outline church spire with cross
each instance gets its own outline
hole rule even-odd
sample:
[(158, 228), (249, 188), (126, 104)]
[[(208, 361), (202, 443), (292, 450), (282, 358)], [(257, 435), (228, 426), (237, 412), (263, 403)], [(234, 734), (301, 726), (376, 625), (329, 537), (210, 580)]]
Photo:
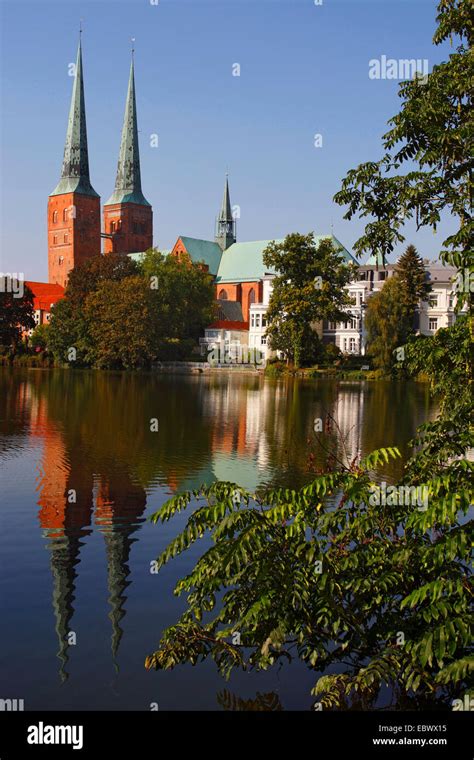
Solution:
[(221, 209), (216, 221), (216, 229), (215, 240), (224, 252), (231, 245), (236, 242), (236, 223), (233, 217), (230, 196), (228, 177), (228, 173), (226, 173), (225, 185)]
[(85, 103), (81, 35), (81, 29), (75, 67), (72, 93), (60, 180), (48, 199), (48, 281), (66, 287), (69, 273), (75, 266), (94, 256), (100, 255), (100, 199), (90, 182)]
[(132, 53), (127, 94), (114, 192), (104, 206), (105, 253), (129, 253), (145, 251), (152, 246), (152, 208), (142, 193), (135, 86), (134, 65), (134, 48)]
[(60, 181), (51, 195), (58, 195), (71, 192), (77, 192), (83, 194), (97, 197), (97, 193), (93, 188), (90, 181), (86, 118), (82, 58), (82, 45), (80, 36), (74, 73), (74, 80), (67, 129), (62, 168)]

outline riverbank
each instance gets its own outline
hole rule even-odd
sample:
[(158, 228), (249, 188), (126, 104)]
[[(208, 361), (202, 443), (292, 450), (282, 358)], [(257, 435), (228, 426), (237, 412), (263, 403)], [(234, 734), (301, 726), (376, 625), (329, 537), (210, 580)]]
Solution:
[[(217, 374), (226, 373), (264, 376), (268, 378), (278, 378), (287, 377), (309, 379), (330, 379), (360, 381), (372, 381), (393, 379), (381, 370), (361, 369), (353, 369), (341, 367), (313, 367), (296, 369), (282, 365), (269, 364), (265, 367), (261, 365), (239, 364), (221, 364), (217, 365), (202, 361), (158, 362), (149, 369), (139, 370), (113, 370), (121, 372), (148, 372), (162, 374)], [(42, 354), (36, 356), (27, 354), (14, 357), (0, 356), (0, 367), (26, 368), (37, 369), (70, 369), (74, 366), (56, 362), (53, 357)], [(409, 379), (418, 382), (427, 382), (428, 378), (421, 373), (418, 377)], [(87, 372), (89, 368), (80, 368)]]

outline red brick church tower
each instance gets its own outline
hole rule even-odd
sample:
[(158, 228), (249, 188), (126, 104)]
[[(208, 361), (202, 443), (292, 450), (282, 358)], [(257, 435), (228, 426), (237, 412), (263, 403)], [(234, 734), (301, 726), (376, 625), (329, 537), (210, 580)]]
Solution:
[(153, 246), (153, 238), (152, 207), (142, 194), (135, 90), (133, 52), (132, 57), (117, 171), (115, 189), (112, 195), (104, 206), (103, 212), (105, 245), (104, 253), (121, 253), (125, 254), (144, 251)]
[(100, 255), (101, 247), (100, 212), (100, 199), (90, 183), (87, 138), (81, 43), (79, 43), (62, 169), (59, 183), (49, 197), (48, 206), (48, 281), (66, 287), (69, 272), (78, 264), (91, 257)]

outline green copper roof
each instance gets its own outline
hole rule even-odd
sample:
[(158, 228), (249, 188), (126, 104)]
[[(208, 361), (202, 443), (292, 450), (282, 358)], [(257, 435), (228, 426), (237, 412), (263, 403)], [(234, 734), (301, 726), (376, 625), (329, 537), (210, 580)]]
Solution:
[(231, 205), (230, 198), (230, 194), (228, 181), (228, 177), (226, 176), (225, 186), (224, 191), (221, 209), (219, 216), (219, 220), (224, 221), (233, 221)]
[(106, 205), (121, 203), (133, 203), (150, 206), (149, 202), (145, 198), (142, 192), (139, 152), (137, 118), (134, 77), (134, 65), (132, 57), (121, 140), (115, 187), (114, 191)]
[(216, 242), (181, 236), (179, 238), (183, 243), (193, 262), (204, 262), (208, 267), (210, 274), (217, 275), (222, 254), (220, 246)]
[[(126, 255), (132, 260), (138, 263), (141, 263), (145, 256), (146, 252), (133, 252), (135, 253), (130, 253)], [(164, 256), (168, 256), (171, 252), (171, 250), (160, 250), (160, 253)]]
[(87, 139), (86, 118), (84, 92), (81, 41), (79, 42), (73, 88), (66, 137), (63, 162), (60, 181), (51, 196), (73, 192), (98, 197), (90, 182)]
[[(274, 270), (267, 268), (263, 262), (263, 252), (272, 240), (235, 243), (223, 252), (216, 280), (217, 283), (254, 281), (258, 281), (266, 274), (275, 274)], [(340, 253), (343, 259), (348, 262), (356, 262), (352, 256), (333, 235), (315, 235), (315, 243), (318, 244), (321, 240), (330, 238), (336, 247), (341, 249)], [(280, 243), (284, 240), (275, 240), (276, 243)]]
[(232, 244), (236, 242), (236, 224), (233, 218), (230, 197), (229, 185), (227, 174), (226, 177), (222, 203), (220, 211), (216, 221), (216, 232), (215, 239), (222, 251), (228, 249)]
[(380, 253), (368, 255), (369, 256), (364, 264), (374, 266), (372, 265), (384, 267), (383, 257), (381, 253), (379, 252)]

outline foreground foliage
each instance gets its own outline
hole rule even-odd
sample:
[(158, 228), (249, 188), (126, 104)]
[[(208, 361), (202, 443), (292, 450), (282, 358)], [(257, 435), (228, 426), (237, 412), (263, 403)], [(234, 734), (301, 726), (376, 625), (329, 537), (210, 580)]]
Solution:
[(469, 573), (470, 527), (464, 520), (472, 495), (468, 485), (473, 466), (462, 459), (441, 476), (426, 483), (428, 504), (426, 511), (416, 505), (377, 505), (377, 488), (370, 471), (400, 453), (395, 449), (381, 449), (357, 463), (318, 477), (302, 490), (278, 489), (250, 493), (231, 483), (219, 483), (171, 498), (151, 519), (155, 522), (165, 522), (197, 500), (199, 506), (191, 513), (186, 526), (157, 560), (161, 567), (211, 530), (212, 545), (202, 556), (191, 573), (177, 583), (175, 594), (187, 593), (187, 609), (176, 624), (164, 632), (158, 650), (146, 659), (146, 668), (167, 669), (188, 661), (194, 664), (210, 655), (226, 677), (234, 667), (264, 668), (296, 656), (317, 672), (336, 665), (340, 672), (318, 678), (313, 692), (324, 707), (346, 707), (355, 697), (369, 706), (376, 702), (383, 684), (391, 685), (397, 696), (417, 695), (452, 700), (467, 688), (473, 664), (470, 629), (471, 583)]

